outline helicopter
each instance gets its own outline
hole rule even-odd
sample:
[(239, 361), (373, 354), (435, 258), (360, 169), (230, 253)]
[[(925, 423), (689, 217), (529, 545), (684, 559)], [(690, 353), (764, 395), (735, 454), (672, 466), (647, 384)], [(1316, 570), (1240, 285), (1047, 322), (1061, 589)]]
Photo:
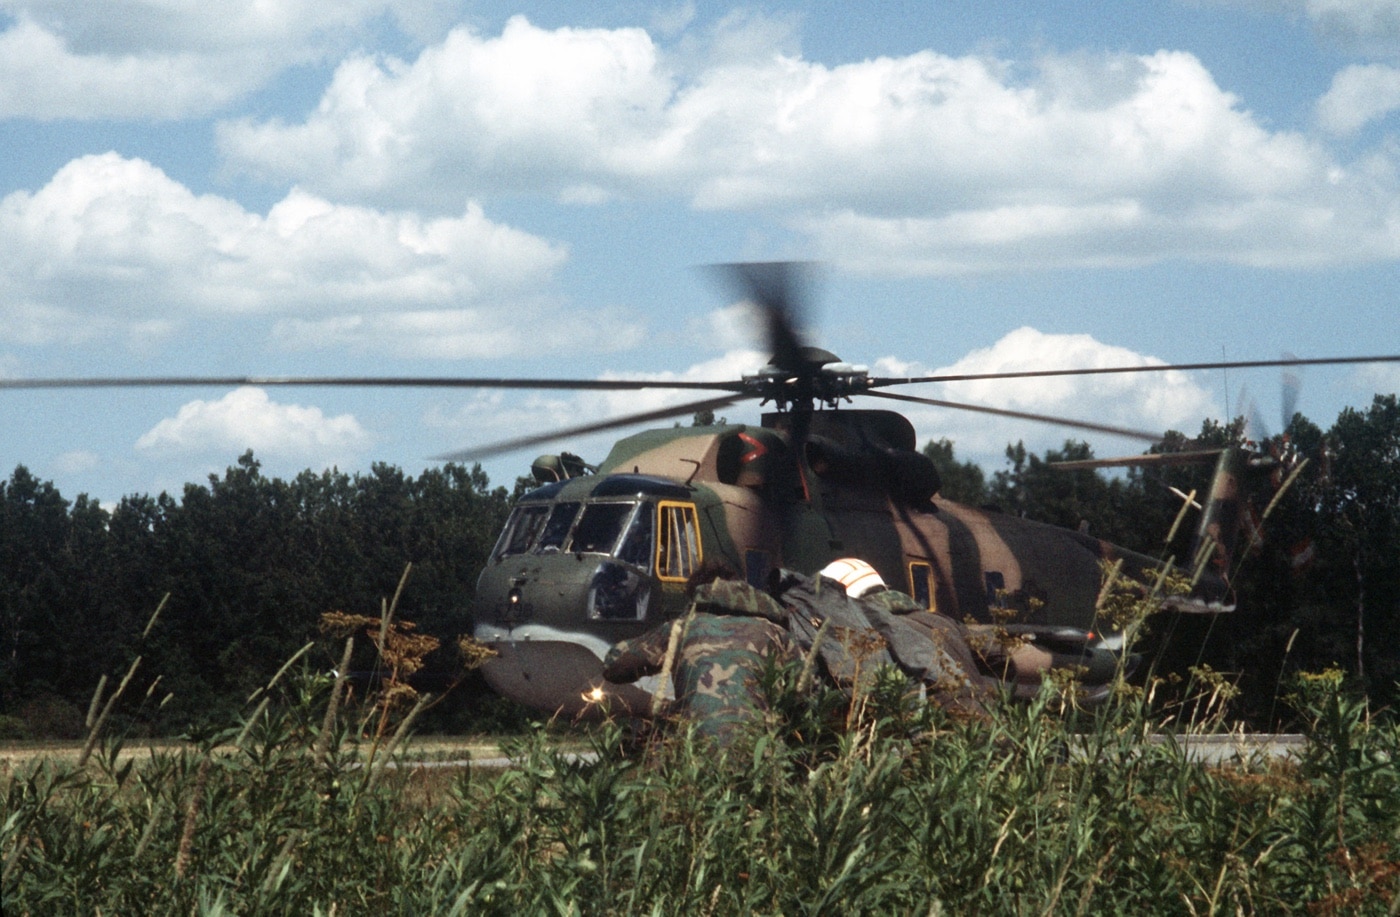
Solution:
[[(685, 582), (704, 562), (720, 560), (754, 586), (765, 587), (778, 570), (813, 575), (837, 558), (857, 557), (871, 564), (890, 587), (905, 592), (931, 612), (1013, 629), (1074, 655), (1123, 649), (1123, 634), (1103, 629), (1095, 614), (1108, 562), (1142, 582), (1162, 563), (1088, 534), (945, 499), (935, 464), (917, 449), (914, 426), (896, 410), (847, 407), (857, 397), (970, 411), (1160, 442), (1161, 434), (1077, 420), (895, 393), (886, 389), (919, 383), (1235, 368), (1400, 362), (1400, 356), (1264, 360), (882, 378), (802, 341), (796, 330), (798, 264), (773, 262), (725, 265), (725, 272), (762, 317), (771, 361), (739, 379), (710, 382), (597, 379), (426, 377), (159, 377), (0, 379), (0, 390), (230, 385), (603, 390), (685, 389), (724, 393), (690, 402), (435, 456), (436, 460), (468, 462), (596, 432), (661, 422), (754, 400), (771, 407), (758, 422), (650, 429), (623, 437), (596, 466), (569, 452), (540, 456), (531, 465), (536, 486), (517, 500), (476, 584), (473, 635), (496, 652), (481, 670), (491, 688), (507, 698), (549, 713), (583, 718), (604, 709), (644, 715), (663, 686), (650, 679), (619, 686), (602, 678), (602, 659), (614, 644), (685, 613)], [(1184, 614), (1226, 614), (1235, 607), (1228, 572), (1246, 514), (1249, 478), (1280, 469), (1281, 457), (1238, 445), (1098, 463), (1214, 462), (1216, 468), (1197, 531), (1198, 574), (1190, 594), (1163, 598), (1163, 606)]]
[[(1125, 649), (1124, 637), (1097, 619), (1107, 564), (1139, 583), (1150, 581), (1163, 562), (1090, 535), (943, 498), (934, 462), (917, 450), (913, 424), (892, 410), (843, 407), (858, 395), (977, 411), (1159, 441), (1161, 435), (1092, 423), (883, 392), (889, 386), (931, 381), (930, 377), (877, 378), (828, 351), (802, 344), (793, 327), (793, 264), (729, 265), (743, 292), (763, 313), (773, 360), (735, 383), (686, 384), (731, 390), (735, 395), (440, 456), (458, 462), (628, 423), (663, 420), (751, 399), (774, 405), (756, 425), (726, 423), (650, 430), (625, 437), (595, 466), (570, 453), (540, 456), (531, 466), (538, 488), (524, 494), (513, 509), (477, 583), (474, 636), (497, 652), (482, 671), (496, 692), (542, 711), (583, 718), (600, 709), (642, 714), (664, 686), (653, 679), (620, 686), (601, 677), (601, 661), (612, 645), (684, 613), (686, 580), (704, 561), (718, 559), (761, 589), (786, 569), (812, 576), (837, 558), (854, 556), (871, 564), (890, 587), (906, 592), (930, 612), (1011, 630), (1056, 652), (1069, 664)], [(1229, 574), (1240, 533), (1247, 522), (1248, 479), (1293, 463), (1293, 457), (1264, 454), (1241, 445), (1100, 461), (1102, 465), (1209, 462), (1216, 466), (1196, 536), (1194, 580), (1190, 594), (1164, 597), (1161, 607), (1183, 614), (1221, 614), (1235, 608)], [(1018, 378), (1079, 373), (1073, 370), (1003, 374)], [(1163, 367), (1136, 367), (1088, 372), (1155, 371)]]

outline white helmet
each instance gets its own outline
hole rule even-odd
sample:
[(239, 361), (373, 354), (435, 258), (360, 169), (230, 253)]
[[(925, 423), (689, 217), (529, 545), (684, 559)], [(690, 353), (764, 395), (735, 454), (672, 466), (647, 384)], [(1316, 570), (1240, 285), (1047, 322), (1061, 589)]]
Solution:
[(820, 571), (820, 575), (840, 582), (845, 588), (848, 596), (855, 598), (887, 588), (885, 582), (870, 564), (857, 558), (843, 558), (832, 562)]

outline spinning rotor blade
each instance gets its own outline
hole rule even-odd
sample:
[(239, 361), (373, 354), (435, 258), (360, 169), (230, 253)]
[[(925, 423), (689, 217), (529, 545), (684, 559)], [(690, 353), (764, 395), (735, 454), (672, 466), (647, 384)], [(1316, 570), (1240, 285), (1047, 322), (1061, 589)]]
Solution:
[(1018, 419), (1036, 421), (1070, 428), (1134, 438), (1155, 443), (1162, 440), (1161, 434), (1041, 414), (1008, 410), (957, 402), (903, 395), (887, 392), (864, 392), (867, 396), (987, 414)]
[(1244, 419), (1242, 434), (1246, 440), (1257, 443), (1262, 443), (1270, 439), (1272, 435), (1256, 400), (1250, 396), (1246, 387), (1241, 386), (1237, 399), (1238, 409)]
[[(1281, 380), (1281, 413), (1282, 421), (1280, 430), (1286, 433), (1296, 413), (1302, 382), (1302, 374), (1296, 367), (1284, 367)], [(1284, 358), (1294, 358), (1294, 355), (1285, 353)]]
[[(1290, 362), (1283, 367), (1280, 380), (1280, 404), (1281, 408), (1279, 433), (1285, 443), (1289, 438), (1288, 431), (1296, 411), (1302, 383), (1302, 373), (1296, 363)], [(1265, 420), (1257, 402), (1246, 395), (1246, 391), (1242, 386), (1238, 402), (1245, 418), (1244, 436), (1246, 440), (1262, 444), (1274, 439), (1274, 435)], [(1285, 352), (1282, 359), (1295, 362), (1298, 357)]]
[(273, 386), (338, 387), (543, 389), (566, 390), (610, 390), (623, 391), (658, 389), (740, 391), (743, 384), (736, 382), (704, 382), (625, 380), (518, 378), (418, 377), (307, 377), (285, 376), (168, 376), (164, 377), (116, 377), (0, 379), (0, 389), (70, 389), (95, 388)]
[(1201, 363), (1148, 365), (1117, 367), (1019, 371), (989, 373), (945, 374), (911, 377), (876, 377), (869, 380), (870, 388), (877, 388), (917, 383), (1040, 378), (1063, 376), (1080, 376), (1198, 370), (1274, 367), (1295, 367), (1325, 365), (1343, 365), (1400, 362), (1400, 355), (1360, 357), (1304, 358), (1288, 357), (1272, 360), (1240, 361), (1222, 361)]
[[(789, 262), (718, 264), (715, 269), (763, 312), (766, 342), (773, 353), (772, 364), (797, 376), (811, 376), (819, 367), (810, 360), (794, 326), (794, 316), (798, 313), (799, 285), (805, 265)], [(560, 439), (677, 417), (732, 405), (746, 396), (736, 395), (710, 399), (522, 437), (436, 456), (435, 461), (473, 461)], [(617, 389), (646, 387), (704, 389), (742, 392), (745, 385), (738, 383), (676, 383), (615, 385)], [(591, 383), (580, 388), (608, 388), (607, 383)], [(805, 438), (805, 424), (799, 424), (800, 434), (795, 438), (799, 442)]]
[(743, 400), (743, 396), (732, 395), (697, 401), (675, 406), (627, 415), (606, 420), (524, 436), (483, 446), (460, 450), (432, 457), (433, 461), (469, 462), (573, 436), (577, 436), (649, 422), (663, 420), (727, 406)]
[(803, 295), (799, 289), (810, 266), (800, 262), (756, 262), (717, 265), (716, 269), (750, 301), (762, 310), (765, 323), (766, 342), (772, 353), (772, 364), (793, 373), (810, 372), (812, 368), (804, 353), (804, 347), (794, 327), (796, 318), (801, 312), (800, 300)]

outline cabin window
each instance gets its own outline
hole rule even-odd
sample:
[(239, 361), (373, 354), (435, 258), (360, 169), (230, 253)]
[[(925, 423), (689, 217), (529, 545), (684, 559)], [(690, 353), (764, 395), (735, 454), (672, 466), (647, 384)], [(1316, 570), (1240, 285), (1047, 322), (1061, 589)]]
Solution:
[(697, 514), (694, 504), (665, 502), (658, 503), (658, 528), (656, 569), (658, 577), (664, 581), (685, 581), (698, 567), (702, 560)]
[(932, 612), (937, 612), (936, 600), (931, 567), (928, 563), (914, 562), (909, 565), (909, 573), (911, 589), (910, 593), (918, 604)]
[(535, 549), (535, 553), (556, 552), (561, 550), (581, 506), (579, 502), (560, 502), (555, 505), (543, 527)]
[(645, 572), (650, 572), (655, 549), (654, 535), (656, 512), (653, 504), (643, 502), (633, 518), (617, 554), (618, 559), (641, 569)]
[(499, 558), (528, 551), (545, 520), (550, 508), (548, 504), (523, 504), (517, 506), (512, 513), (493, 553), (494, 558)]
[(1001, 609), (1006, 607), (1007, 595), (1005, 577), (1001, 571), (984, 571), (984, 578), (988, 607), (994, 609)]
[(768, 551), (748, 550), (745, 553), (745, 579), (748, 584), (758, 589), (766, 590), (768, 583), (769, 559)]
[(637, 504), (624, 502), (620, 503), (594, 503), (585, 507), (575, 527), (569, 550), (575, 553), (592, 553), (611, 554), (617, 544), (626, 522)]

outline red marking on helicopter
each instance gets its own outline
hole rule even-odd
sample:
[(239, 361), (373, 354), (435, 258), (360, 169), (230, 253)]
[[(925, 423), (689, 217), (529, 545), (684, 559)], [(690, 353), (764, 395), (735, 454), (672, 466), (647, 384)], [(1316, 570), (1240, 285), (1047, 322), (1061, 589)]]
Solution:
[(768, 450), (766, 445), (753, 437), (745, 433), (739, 433), (737, 437), (751, 447), (741, 456), (740, 460), (741, 464), (747, 464), (767, 454)]

